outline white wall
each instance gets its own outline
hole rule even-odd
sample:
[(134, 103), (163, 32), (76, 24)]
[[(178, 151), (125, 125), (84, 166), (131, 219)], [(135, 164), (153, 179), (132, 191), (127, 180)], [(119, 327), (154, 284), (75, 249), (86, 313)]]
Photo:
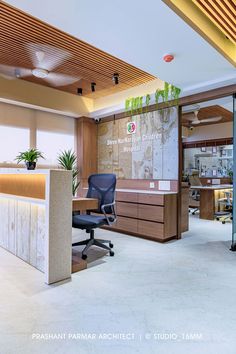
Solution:
[(183, 142), (193, 142), (197, 141), (208, 140), (226, 138), (231, 138), (233, 135), (233, 125), (232, 121), (227, 123), (223, 123), (204, 126), (195, 127), (194, 130), (189, 132), (189, 136), (188, 137), (183, 139)]

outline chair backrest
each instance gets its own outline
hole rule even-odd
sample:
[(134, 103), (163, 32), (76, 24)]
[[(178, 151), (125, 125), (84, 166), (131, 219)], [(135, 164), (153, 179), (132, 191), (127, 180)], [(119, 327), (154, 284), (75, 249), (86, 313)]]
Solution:
[(189, 182), (191, 186), (201, 186), (202, 184), (200, 180), (198, 172), (197, 173), (193, 172), (195, 173), (191, 173), (193, 174), (189, 176)]
[[(88, 181), (88, 188), (87, 197), (90, 198), (94, 198), (98, 199), (98, 207), (97, 212), (102, 212), (101, 207), (102, 205), (109, 204), (113, 203), (115, 199), (116, 178), (116, 174), (94, 174), (89, 176)], [(107, 214), (109, 214), (109, 209), (106, 209)], [(112, 209), (111, 208), (110, 213), (112, 213)]]

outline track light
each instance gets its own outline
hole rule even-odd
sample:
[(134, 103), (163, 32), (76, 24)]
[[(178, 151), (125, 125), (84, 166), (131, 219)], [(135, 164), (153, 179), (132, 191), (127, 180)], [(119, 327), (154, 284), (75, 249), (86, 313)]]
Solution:
[(83, 92), (82, 88), (77, 88), (77, 94), (80, 96), (82, 96), (82, 92)]
[(94, 92), (95, 92), (96, 83), (94, 82), (92, 82), (91, 85), (91, 91)]
[(114, 73), (112, 79), (115, 85), (118, 85), (119, 83), (119, 74), (118, 73)]

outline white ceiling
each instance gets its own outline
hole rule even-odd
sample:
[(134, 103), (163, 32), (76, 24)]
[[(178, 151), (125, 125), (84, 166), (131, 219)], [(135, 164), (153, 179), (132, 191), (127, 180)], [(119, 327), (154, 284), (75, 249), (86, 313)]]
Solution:
[[(196, 92), (229, 84), (236, 83), (236, 71), (233, 66), (160, 0), (150, 0), (146, 2), (134, 0), (45, 0), (36, 1), (28, 0), (7, 0), (8, 3), (89, 43), (134, 65), (162, 79), (182, 88), (187, 93)], [(171, 63), (164, 63), (162, 57), (167, 53), (175, 54), (175, 60)]]

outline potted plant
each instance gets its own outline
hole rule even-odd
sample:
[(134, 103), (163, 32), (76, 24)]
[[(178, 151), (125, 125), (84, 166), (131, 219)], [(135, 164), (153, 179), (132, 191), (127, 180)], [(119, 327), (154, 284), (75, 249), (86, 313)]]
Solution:
[(44, 157), (40, 151), (34, 148), (32, 148), (24, 152), (20, 152), (18, 156), (16, 158), (18, 164), (21, 162), (25, 162), (26, 166), (28, 170), (34, 170), (36, 167), (36, 163), (40, 157), (44, 159)]
[(66, 170), (71, 170), (72, 172), (72, 192), (73, 196), (75, 196), (80, 183), (78, 180), (79, 171), (77, 167), (77, 157), (75, 152), (71, 150), (64, 150), (66, 151), (62, 151), (57, 160), (60, 167)]

